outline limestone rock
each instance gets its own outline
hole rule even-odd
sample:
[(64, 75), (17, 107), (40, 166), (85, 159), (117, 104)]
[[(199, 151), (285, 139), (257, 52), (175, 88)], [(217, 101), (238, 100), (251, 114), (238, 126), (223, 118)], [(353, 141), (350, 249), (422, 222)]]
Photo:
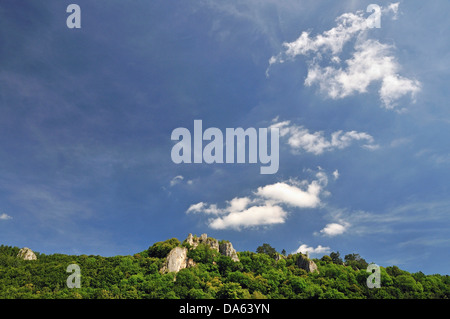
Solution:
[(209, 245), (210, 248), (214, 250), (219, 251), (219, 244), (217, 240), (212, 238), (207, 238), (205, 242), (204, 243), (208, 245)]
[(17, 256), (17, 257), (22, 259), (25, 260), (37, 260), (37, 258), (34, 252), (30, 249), (26, 247), (25, 247), (21, 249), (20, 250)]
[(187, 248), (183, 247), (175, 247), (175, 248), (171, 250), (166, 259), (166, 261), (162, 268), (161, 267), (161, 272), (177, 272), (182, 269), (189, 267), (195, 266), (195, 262), (191, 259), (187, 258)]
[(192, 234), (190, 233), (189, 232), (187, 239), (186, 237), (186, 242), (191, 246), (193, 247), (194, 245), (194, 238)]
[[(185, 243), (189, 244), (189, 249), (196, 249), (199, 244), (203, 244), (207, 245), (212, 249), (224, 255), (230, 257), (234, 261), (239, 261), (237, 253), (230, 242), (224, 243), (219, 245), (219, 243), (216, 239), (207, 237), (207, 234), (202, 234), (200, 237), (194, 236), (190, 233), (189, 233), (185, 241)], [(191, 259), (187, 257), (188, 248), (184, 247), (174, 247), (169, 253), (163, 266), (160, 270), (161, 273), (170, 272), (177, 272), (182, 269), (192, 267), (197, 264)]]
[(308, 257), (301, 254), (300, 254), (297, 260), (297, 266), (307, 271), (308, 272), (319, 272), (318, 268), (314, 261), (310, 260)]
[(237, 256), (236, 250), (235, 250), (230, 242), (226, 242), (219, 245), (219, 251), (222, 255), (230, 257), (233, 261), (239, 261), (238, 254)]

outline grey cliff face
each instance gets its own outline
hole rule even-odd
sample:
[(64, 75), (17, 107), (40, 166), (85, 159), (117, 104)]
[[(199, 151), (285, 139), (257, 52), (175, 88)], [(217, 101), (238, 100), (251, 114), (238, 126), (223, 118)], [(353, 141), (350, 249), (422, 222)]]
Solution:
[(222, 255), (230, 257), (233, 261), (239, 261), (236, 250), (235, 250), (230, 242), (228, 242), (219, 245), (219, 251)]
[(177, 272), (181, 270), (182, 269), (190, 267), (195, 265), (195, 262), (187, 257), (187, 252), (188, 252), (187, 248), (183, 247), (175, 247), (175, 248), (171, 250), (166, 259), (166, 261), (162, 268), (161, 267), (161, 272)]
[(314, 261), (311, 260), (307, 257), (301, 254), (300, 254), (297, 260), (297, 266), (307, 271), (308, 272), (319, 272), (318, 268)]

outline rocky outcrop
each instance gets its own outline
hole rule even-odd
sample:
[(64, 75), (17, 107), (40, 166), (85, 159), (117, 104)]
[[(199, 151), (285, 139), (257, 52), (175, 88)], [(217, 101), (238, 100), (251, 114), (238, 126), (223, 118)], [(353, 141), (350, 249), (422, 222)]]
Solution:
[(236, 250), (233, 247), (230, 241), (219, 245), (219, 251), (222, 255), (230, 257), (233, 261), (239, 261)]
[(175, 248), (171, 250), (166, 259), (165, 263), (161, 269), (160, 271), (163, 272), (177, 272), (185, 268), (191, 267), (195, 265), (195, 262), (187, 257), (187, 252), (188, 252), (187, 248), (183, 247), (175, 247)]
[[(207, 234), (202, 234), (200, 237), (194, 236), (190, 233), (186, 239), (185, 243), (189, 244), (189, 249), (196, 249), (199, 244), (203, 244), (207, 245), (212, 249), (222, 254), (222, 255), (230, 257), (234, 261), (239, 261), (237, 253), (230, 242), (226, 242), (219, 245), (219, 243), (216, 239), (207, 237)], [(170, 272), (177, 272), (184, 268), (195, 266), (195, 262), (191, 259), (187, 257), (188, 248), (184, 247), (174, 247), (169, 253), (163, 266), (160, 270), (161, 273)]]
[(17, 257), (22, 259), (25, 260), (37, 260), (37, 258), (34, 252), (30, 249), (26, 247), (25, 247), (21, 249), (20, 249), (17, 255)]
[(207, 234), (203, 234), (199, 237), (194, 236), (190, 233), (185, 241), (192, 247), (190, 248), (195, 249), (200, 243), (208, 245), (211, 249), (213, 249), (217, 251), (219, 251), (219, 244), (217, 240), (213, 238), (209, 238), (208, 239)]
[(197, 241), (194, 242), (194, 238), (192, 234), (190, 233), (189, 232), (187, 239), (186, 237), (186, 242), (191, 246), (194, 248), (198, 245)]
[(319, 272), (318, 268), (314, 261), (311, 260), (306, 256), (302, 254), (299, 254), (299, 256), (297, 260), (297, 266), (307, 271), (308, 272)]
[(195, 249), (200, 244), (204, 244), (208, 245), (211, 249), (215, 250), (221, 253), (222, 255), (230, 257), (234, 261), (239, 261), (236, 250), (235, 250), (230, 242), (225, 242), (221, 244), (217, 240), (213, 238), (207, 237), (207, 234), (203, 234), (199, 237), (194, 236), (190, 233), (186, 239), (186, 243), (190, 244), (191, 249)]

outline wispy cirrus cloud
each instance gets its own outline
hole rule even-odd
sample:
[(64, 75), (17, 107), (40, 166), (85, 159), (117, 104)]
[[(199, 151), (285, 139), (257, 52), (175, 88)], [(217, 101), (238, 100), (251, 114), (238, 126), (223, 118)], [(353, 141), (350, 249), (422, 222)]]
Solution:
[(289, 180), (258, 187), (251, 196), (241, 197), (236, 197), (226, 203), (225, 207), (219, 208), (217, 204), (209, 204), (204, 202), (200, 202), (192, 205), (187, 209), (186, 213), (199, 213), (213, 217), (208, 218), (208, 226), (214, 229), (232, 229), (239, 230), (243, 228), (249, 228), (261, 226), (266, 226), (285, 223), (288, 216), (288, 210), (293, 209), (299, 209), (316, 208), (321, 205), (321, 196), (326, 194), (325, 188), (328, 182), (328, 177), (322, 170), (315, 174), (315, 179), (311, 181), (303, 180), (304, 181)]
[[(392, 109), (396, 106), (399, 99), (408, 95), (414, 100), (416, 94), (420, 91), (421, 85), (418, 80), (410, 79), (399, 74), (401, 67), (393, 54), (395, 46), (381, 43), (377, 40), (368, 38), (368, 32), (371, 28), (370, 24), (363, 11), (359, 11), (355, 13), (344, 13), (336, 19), (337, 26), (333, 28), (315, 36), (311, 36), (310, 32), (304, 31), (295, 41), (283, 43), (285, 50), (269, 59), (269, 68), (274, 64), (292, 60), (299, 55), (309, 57), (307, 77), (304, 82), (305, 86), (317, 85), (320, 91), (330, 98), (335, 99), (341, 99), (356, 94), (367, 93), (372, 83), (381, 83), (378, 93), (383, 106), (388, 109)], [(381, 10), (380, 14), (393, 13), (393, 19), (397, 18), (399, 3), (389, 5)], [(345, 46), (351, 42), (353, 43), (353, 51), (350, 58), (343, 60), (342, 54)]]
[(444, 228), (449, 225), (448, 211), (450, 207), (450, 201), (437, 201), (433, 202), (417, 201), (402, 205), (396, 206), (381, 212), (371, 212), (360, 210), (335, 209), (331, 207), (328, 207), (329, 212), (327, 217), (331, 222), (326, 225), (322, 230), (313, 234), (318, 235), (334, 236), (346, 233), (353, 235), (362, 236), (372, 234), (393, 234), (397, 233), (401, 230), (410, 231), (409, 225), (419, 223), (423, 225), (427, 224), (430, 229), (424, 228), (424, 232), (433, 232), (431, 229), (435, 228), (434, 232), (440, 232)]

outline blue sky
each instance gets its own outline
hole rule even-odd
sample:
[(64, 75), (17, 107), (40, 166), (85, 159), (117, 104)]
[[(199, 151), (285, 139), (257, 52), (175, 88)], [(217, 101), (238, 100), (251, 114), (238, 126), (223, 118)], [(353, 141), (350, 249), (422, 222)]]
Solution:
[[(395, 265), (412, 272), (449, 274), (450, 262), (450, 173), (449, 48), (448, 38), (450, 2), (442, 0), (426, 4), (422, 1), (376, 2), (381, 9), (380, 28), (368, 28), (366, 7), (375, 1), (96, 1), (2, 1), (0, 7), (0, 243), (29, 248), (44, 253), (90, 254), (107, 256), (133, 254), (158, 241), (174, 237), (183, 240), (190, 233), (230, 240), (238, 251), (253, 250), (264, 242), (286, 252), (307, 251), (315, 258), (337, 250), (343, 256), (352, 252), (382, 266)], [(195, 120), (202, 120), (203, 128), (280, 128), (279, 169), (276, 174), (260, 174), (260, 164), (176, 164), (171, 161), (172, 131), (180, 126), (193, 130)], [(73, 2), (81, 7), (81, 29), (68, 29), (66, 7)]]

